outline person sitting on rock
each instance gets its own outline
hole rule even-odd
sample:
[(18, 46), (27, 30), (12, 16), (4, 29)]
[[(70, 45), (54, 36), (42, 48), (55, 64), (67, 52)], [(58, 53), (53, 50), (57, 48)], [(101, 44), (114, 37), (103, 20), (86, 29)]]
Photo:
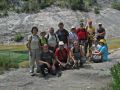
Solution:
[(55, 56), (57, 63), (60, 67), (60, 69), (67, 69), (68, 68), (67, 65), (68, 67), (69, 56), (69, 52), (65, 47), (64, 49), (64, 44), (62, 40), (61, 42), (60, 40), (59, 45), (55, 52)]
[(43, 46), (43, 50), (40, 55), (40, 60), (38, 60), (38, 62), (40, 65), (40, 70), (43, 76), (46, 76), (50, 73), (54, 75), (56, 74), (55, 62), (56, 62), (54, 57), (54, 53), (47, 48), (49, 48), (47, 44), (44, 44)]
[(78, 65), (83, 66), (83, 62), (81, 58), (84, 56), (82, 49), (78, 42), (79, 41), (74, 41), (73, 46), (71, 49), (70, 54), (70, 56), (74, 64), (73, 63), (73, 67), (78, 68), (80, 66)]
[[(97, 50), (93, 53), (92, 58), (94, 62), (99, 62), (108, 61), (108, 48), (106, 44), (106, 40), (105, 39), (101, 39), (99, 42), (100, 46), (99, 46), (98, 50)], [(102, 57), (98, 59), (98, 58), (95, 59), (95, 57), (98, 57), (98, 56)]]

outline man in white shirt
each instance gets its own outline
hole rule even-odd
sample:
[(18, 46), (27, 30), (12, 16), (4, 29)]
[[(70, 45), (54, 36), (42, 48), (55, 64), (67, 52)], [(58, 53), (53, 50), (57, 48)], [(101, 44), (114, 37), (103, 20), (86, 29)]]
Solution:
[(54, 32), (54, 28), (52, 26), (49, 30), (49, 32), (47, 36), (46, 36), (49, 47), (50, 50), (54, 52), (56, 48), (58, 45), (59, 40), (57, 36)]

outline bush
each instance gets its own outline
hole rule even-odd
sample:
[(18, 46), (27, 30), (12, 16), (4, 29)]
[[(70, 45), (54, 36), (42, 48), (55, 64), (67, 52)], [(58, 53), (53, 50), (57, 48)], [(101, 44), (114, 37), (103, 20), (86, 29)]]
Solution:
[(113, 83), (113, 90), (120, 90), (120, 63), (118, 63), (118, 64), (112, 67), (111, 70), (112, 77)]
[(23, 38), (23, 37), (20, 33), (16, 35), (15, 36), (14, 40), (17, 42), (20, 42)]
[(100, 10), (97, 6), (95, 9), (94, 7), (94, 13), (96, 14), (100, 14)]
[(112, 4), (112, 8), (119, 10), (120, 10), (120, 2), (113, 2)]
[(0, 57), (0, 67), (6, 70), (9, 70), (11, 68), (18, 68), (18, 64), (16, 63), (15, 59), (9, 57), (1, 56)]

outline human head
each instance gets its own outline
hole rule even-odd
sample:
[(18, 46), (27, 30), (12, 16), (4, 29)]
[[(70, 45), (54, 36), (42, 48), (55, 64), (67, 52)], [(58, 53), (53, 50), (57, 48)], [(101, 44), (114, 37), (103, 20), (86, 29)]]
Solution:
[(90, 26), (92, 26), (92, 21), (89, 21), (88, 24)]
[(32, 27), (31, 32), (34, 36), (35, 35), (38, 33), (38, 28), (36, 27)]
[(47, 32), (43, 31), (39, 33), (41, 34), (40, 35), (43, 37), (47, 34), (45, 33)]
[(98, 26), (101, 27), (102, 27), (102, 23), (98, 23)]
[(84, 27), (84, 23), (82, 21), (80, 24), (80, 27)]
[(50, 35), (51, 34), (54, 34), (54, 28), (52, 26), (49, 30)]
[(43, 47), (43, 51), (46, 52), (49, 50), (49, 49), (47, 44), (44, 44)]
[(64, 27), (63, 21), (62, 23), (61, 21), (58, 25), (58, 27), (62, 30)]
[(74, 26), (72, 26), (71, 29), (72, 32), (76, 32), (76, 27)]
[(73, 43), (74, 47), (78, 47), (79, 45), (78, 41), (74, 41)]
[(100, 39), (99, 43), (101, 44), (99, 45), (105, 45), (106, 44), (106, 40), (104, 39)]
[(63, 41), (59, 41), (59, 47), (60, 49), (64, 48), (64, 42)]

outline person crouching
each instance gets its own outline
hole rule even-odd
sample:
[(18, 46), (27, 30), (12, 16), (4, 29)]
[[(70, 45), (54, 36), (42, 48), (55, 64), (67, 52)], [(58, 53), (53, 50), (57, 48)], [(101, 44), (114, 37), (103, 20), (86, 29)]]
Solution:
[(44, 44), (43, 46), (43, 50), (40, 55), (40, 60), (38, 62), (40, 65), (40, 69), (41, 73), (44, 77), (48, 75), (50, 73), (53, 75), (57, 74), (55, 72), (55, 62), (54, 53), (47, 48), (49, 48), (47, 44)]
[(78, 41), (74, 41), (73, 46), (71, 49), (70, 54), (71, 59), (73, 64), (73, 68), (79, 68), (80, 65), (82, 67), (84, 62), (83, 62), (81, 58), (83, 57), (83, 53), (82, 49), (79, 44)]

